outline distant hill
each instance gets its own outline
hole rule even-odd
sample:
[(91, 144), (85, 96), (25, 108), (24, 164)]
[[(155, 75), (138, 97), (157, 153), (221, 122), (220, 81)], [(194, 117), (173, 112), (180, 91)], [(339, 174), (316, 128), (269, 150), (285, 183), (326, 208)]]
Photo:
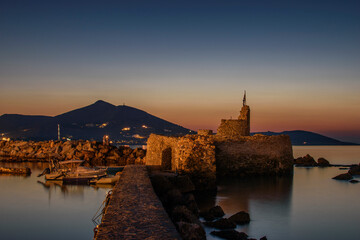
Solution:
[(294, 130), (296, 131), (273, 132), (260, 132), (252, 133), (251, 135), (257, 134), (270, 135), (280, 135), (282, 134), (289, 135), (292, 143), (292, 145), (358, 145), (358, 144), (340, 141), (333, 138), (327, 137), (323, 135), (312, 132), (299, 130)]
[(111, 139), (123, 144), (141, 144), (145, 143), (148, 136), (152, 133), (167, 135), (182, 135), (194, 132), (181, 126), (172, 123), (154, 116), (138, 109), (124, 105), (116, 106), (100, 100), (91, 105), (68, 112), (59, 115), (54, 117), (44, 116), (36, 116), (12, 114), (5, 114), (0, 117), (0, 133), (4, 133), (4, 136), (14, 139), (35, 140), (46, 140), (57, 139), (57, 125), (60, 124), (61, 137), (73, 139), (83, 139), (102, 140), (103, 135), (109, 135)]

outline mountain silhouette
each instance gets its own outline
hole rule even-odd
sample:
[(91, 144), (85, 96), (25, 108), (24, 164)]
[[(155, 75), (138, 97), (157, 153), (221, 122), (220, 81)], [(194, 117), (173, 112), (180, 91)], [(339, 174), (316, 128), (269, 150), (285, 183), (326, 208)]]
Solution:
[(101, 140), (104, 135), (109, 135), (111, 139), (124, 144), (143, 144), (151, 133), (155, 133), (165, 135), (183, 135), (195, 132), (175, 124), (154, 116), (144, 111), (131, 107), (123, 105), (116, 106), (104, 101), (100, 100), (88, 106), (70, 111), (53, 117), (45, 116), (37, 116), (13, 114), (5, 114), (0, 117), (0, 133), (4, 133), (6, 137), (13, 139), (34, 140), (46, 140), (57, 139), (57, 126), (60, 125), (60, 134), (62, 138), (79, 139)]
[(332, 138), (316, 133), (307, 131), (299, 130), (294, 130), (294, 131), (272, 132), (258, 132), (252, 133), (252, 135), (256, 134), (271, 135), (280, 135), (282, 134), (289, 135), (292, 143), (292, 145), (358, 145), (358, 144), (346, 142), (343, 142), (336, 139)]

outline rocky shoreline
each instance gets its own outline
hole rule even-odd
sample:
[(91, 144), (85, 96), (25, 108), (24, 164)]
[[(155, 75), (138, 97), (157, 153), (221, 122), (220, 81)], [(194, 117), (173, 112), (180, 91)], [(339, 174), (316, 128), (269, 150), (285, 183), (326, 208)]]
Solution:
[[(167, 173), (153, 167), (149, 167), (151, 181), (154, 189), (161, 202), (183, 240), (205, 240), (206, 238), (205, 226), (213, 228), (217, 230), (211, 232), (212, 235), (225, 239), (246, 240), (255, 240), (254, 238), (250, 238), (245, 232), (239, 232), (234, 229), (238, 225), (250, 224), (250, 217), (247, 212), (241, 211), (228, 218), (224, 218), (225, 213), (220, 206), (214, 206), (207, 210), (200, 212), (196, 200), (195, 196), (199, 191), (189, 176)], [(261, 240), (267, 239), (264, 235)]]
[(133, 149), (123, 146), (117, 147), (110, 145), (105, 145), (99, 142), (84, 140), (77, 140), (75, 141), (42, 141), (38, 142), (30, 141), (0, 141), (0, 153), (1, 161), (10, 162), (26, 162), (30, 161), (47, 162), (52, 159), (61, 160), (79, 159), (87, 161), (85, 163), (92, 166), (99, 165), (107, 166), (112, 165), (122, 166), (129, 164), (144, 164), (144, 158), (147, 152), (141, 148)]

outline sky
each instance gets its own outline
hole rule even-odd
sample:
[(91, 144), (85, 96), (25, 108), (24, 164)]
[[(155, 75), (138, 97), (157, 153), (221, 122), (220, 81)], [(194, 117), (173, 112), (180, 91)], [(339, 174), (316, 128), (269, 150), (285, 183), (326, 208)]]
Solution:
[(251, 108), (251, 131), (309, 130), (347, 141), (360, 142), (360, 1), (321, 1), (219, 0), (197, 1), (176, 0), (156, 1), (151, 0), (105, 1), (31, 1), (1, 0), (0, 5), (0, 114), (11, 113), (54, 116), (92, 103), (100, 99), (116, 105), (125, 104), (194, 130), (207, 128), (216, 130), (222, 118), (235, 118), (239, 115), (244, 90), (247, 90), (248, 104)]

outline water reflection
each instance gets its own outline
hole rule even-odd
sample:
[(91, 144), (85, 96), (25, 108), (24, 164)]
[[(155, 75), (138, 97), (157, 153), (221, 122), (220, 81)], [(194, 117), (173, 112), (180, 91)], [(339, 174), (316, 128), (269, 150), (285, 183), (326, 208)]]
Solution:
[(260, 178), (240, 179), (233, 178), (229, 179), (220, 179), (218, 186), (217, 204), (220, 205), (227, 214), (235, 213), (239, 211), (250, 211), (250, 206), (254, 201), (261, 202), (269, 202), (279, 204), (283, 208), (290, 209), (292, 186), (293, 181), (292, 177), (258, 177)]
[(48, 163), (37, 163), (33, 162), (17, 163), (0, 162), (0, 166), (7, 167), (30, 167), (32, 171), (31, 176), (27, 177), (19, 175), (0, 175), (0, 187), (1, 191), (0, 204), (0, 225), (1, 239), (28, 239), (32, 238), (41, 239), (49, 239), (50, 235), (52, 240), (59, 239), (91, 239), (93, 236), (93, 230), (94, 226), (92, 218), (103, 201), (106, 196), (106, 192), (111, 188), (104, 188), (88, 186), (74, 185), (63, 185), (62, 182), (53, 182), (45, 181), (44, 177), (38, 178), (37, 176), (44, 168), (48, 167)]

